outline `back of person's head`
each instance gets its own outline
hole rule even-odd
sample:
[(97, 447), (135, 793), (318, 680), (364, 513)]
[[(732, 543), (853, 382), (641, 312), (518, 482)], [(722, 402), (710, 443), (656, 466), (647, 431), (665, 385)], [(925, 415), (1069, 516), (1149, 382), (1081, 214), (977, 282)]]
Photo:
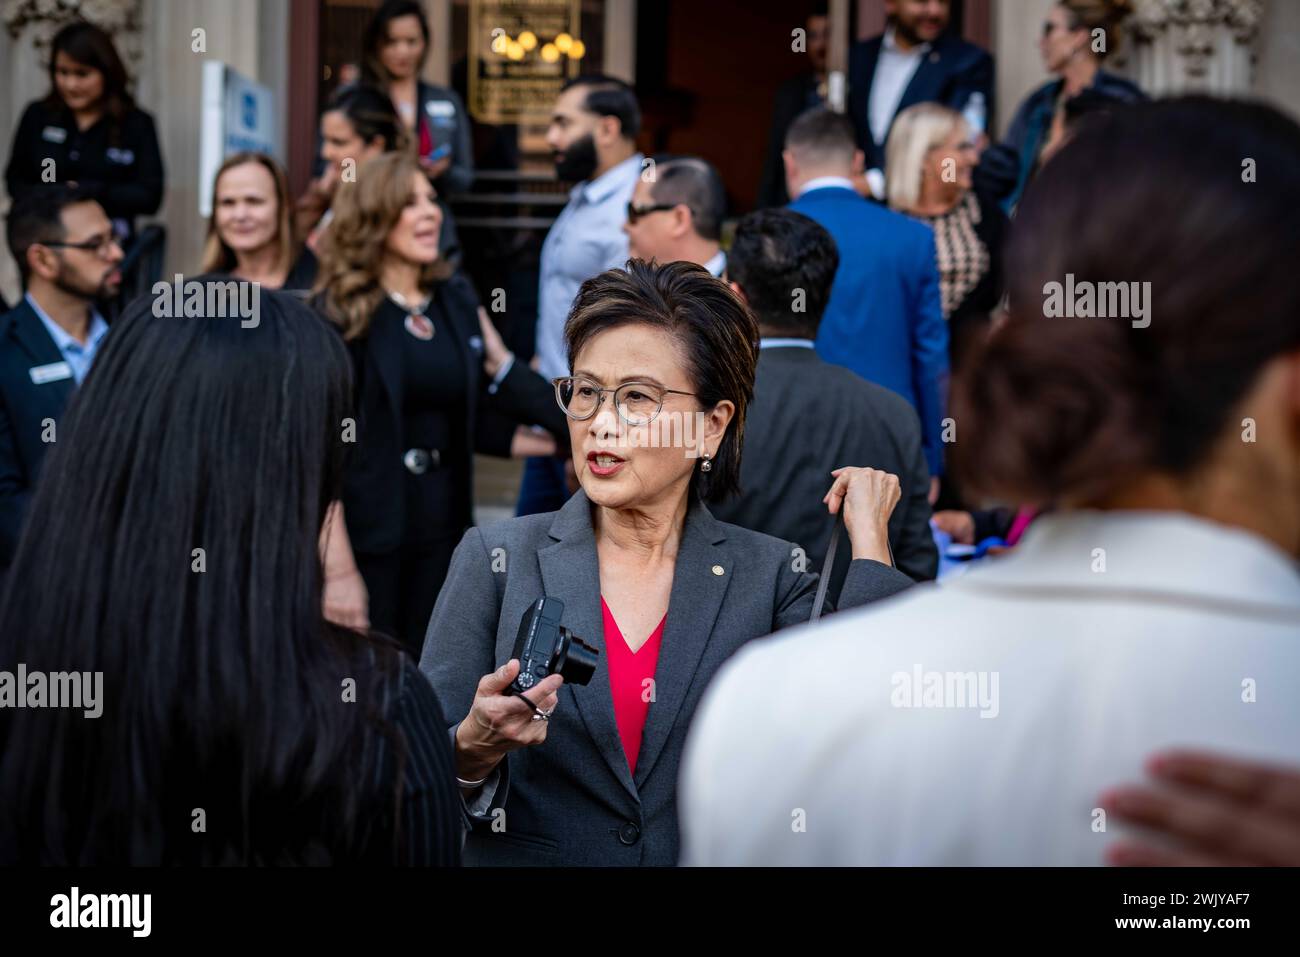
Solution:
[(965, 123), (961, 114), (941, 104), (926, 102), (911, 106), (899, 113), (891, 127), (886, 147), (886, 199), (891, 208), (906, 211), (914, 210), (920, 202), (925, 161), (931, 150), (943, 144), (958, 126)]
[(22, 190), (14, 199), (6, 219), (6, 238), (11, 253), (18, 265), (23, 284), (27, 285), (31, 272), (28, 255), (31, 246), (62, 241), (67, 238), (63, 215), (66, 209), (79, 203), (96, 202), (85, 190), (62, 183), (50, 183)]
[(258, 152), (246, 151), (233, 154), (223, 161), (213, 180), (213, 211), (210, 216), (200, 270), (202, 273), (229, 272), (237, 265), (236, 252), (221, 238), (218, 227), (219, 189), (223, 175), (234, 168), (246, 165), (260, 166), (267, 171), (273, 183), (276, 205), (276, 231), (277, 261), (281, 267), (288, 269), (297, 250), (292, 221), (293, 204), (286, 171), (272, 156)]
[(727, 278), (736, 284), (759, 322), (763, 335), (815, 338), (828, 300), (839, 260), (836, 244), (827, 230), (811, 218), (789, 209), (765, 209), (749, 213), (739, 221), (728, 255)]
[(846, 116), (823, 107), (814, 107), (798, 116), (791, 125), (785, 138), (785, 148), (794, 155), (800, 166), (809, 169), (850, 169), (857, 148), (853, 126)]
[[(957, 377), (952, 414), (964, 432), (953, 448), (954, 464), (972, 489), (1011, 502), (1100, 503), (1150, 475), (1188, 480), (1225, 450), (1241, 450), (1242, 401), (1255, 394), (1266, 366), (1294, 359), (1300, 343), (1300, 288), (1294, 263), (1300, 262), (1300, 125), (1266, 105), (1190, 97), (1125, 108), (1093, 119), (1041, 170), (1020, 206), (1004, 263), (1009, 282), (1010, 318), (973, 351)], [(1239, 479), (1258, 483), (1280, 453), (1267, 443), (1288, 441), (1275, 430), (1251, 451), (1255, 462)], [(1252, 489), (1246, 494), (1296, 496), (1293, 472), (1290, 487)], [(1110, 318), (1073, 318), (1099, 312), (1104, 298)]]
[(619, 120), (621, 136), (626, 140), (635, 140), (641, 125), (641, 111), (634, 88), (623, 80), (602, 74), (584, 74), (568, 80), (561, 89), (561, 93), (577, 88), (583, 91), (585, 109), (599, 116), (612, 116)]
[(418, 0), (385, 0), (375, 12), (367, 24), (363, 37), (362, 77), (367, 83), (380, 84), (391, 82), (392, 78), (384, 67), (381, 56), (384, 46), (389, 42), (389, 26), (392, 21), (406, 17), (416, 18), (424, 43), (424, 56), (421, 60), (421, 68), (430, 48), (431, 35), (429, 24), (422, 5)]
[[(388, 237), (411, 199), (413, 178), (423, 174), (416, 158), (410, 152), (391, 152), (368, 160), (359, 168), (356, 182), (341, 182), (333, 204), (334, 217), (317, 250), (320, 262), (315, 291), (323, 294), (322, 306), (327, 315), (340, 326), (346, 338), (353, 339), (367, 332), (371, 315), (385, 295), (380, 279)], [(421, 282), (424, 288), (450, 275), (453, 268), (447, 261), (440, 258), (422, 269)]]
[(382, 139), (384, 151), (389, 152), (404, 149), (409, 145), (409, 135), (398, 115), (391, 98), (383, 89), (364, 83), (341, 88), (332, 95), (322, 112), (340, 112), (365, 144), (370, 144), (377, 138)]
[(1071, 30), (1085, 29), (1095, 40), (1099, 38), (1103, 42), (1090, 42), (1088, 49), (1101, 60), (1116, 53), (1121, 47), (1123, 38), (1121, 24), (1133, 10), (1133, 0), (1058, 0), (1058, 5), (1065, 10)]
[[(367, 840), (369, 779), (362, 724), (372, 719), (380, 675), (396, 667), (388, 647), (330, 627), (322, 618), (321, 528), (328, 505), (338, 497), (345, 450), (341, 435), (350, 406), (351, 378), (346, 348), (326, 323), (293, 297), (229, 281), (203, 285), (239, 288), (235, 299), (192, 317), (157, 317), (158, 300), (141, 296), (118, 320), (58, 427), (0, 603), (0, 659), (48, 674), (102, 675), (95, 717), (70, 707), (7, 710), (0, 743), (0, 845), (23, 861), (42, 864), (327, 863), (345, 859)], [(340, 695), (347, 677), (357, 680), (356, 705)], [(377, 667), (365, 668), (367, 648), (373, 648)]]
[(723, 221), (726, 215), (726, 194), (721, 177), (714, 166), (701, 158), (689, 156), (661, 156), (654, 159), (655, 178), (650, 192), (656, 203), (684, 205), (691, 210), (693, 230), (703, 239), (717, 241), (721, 238)]
[(109, 34), (99, 27), (87, 21), (77, 20), (66, 25), (57, 32), (50, 43), (49, 68), (50, 91), (46, 99), (47, 106), (56, 107), (64, 106), (58, 91), (56, 79), (57, 64), (60, 52), (79, 65), (98, 71), (103, 77), (103, 104), (112, 120), (120, 120), (135, 104), (129, 89), (129, 77), (124, 64)]

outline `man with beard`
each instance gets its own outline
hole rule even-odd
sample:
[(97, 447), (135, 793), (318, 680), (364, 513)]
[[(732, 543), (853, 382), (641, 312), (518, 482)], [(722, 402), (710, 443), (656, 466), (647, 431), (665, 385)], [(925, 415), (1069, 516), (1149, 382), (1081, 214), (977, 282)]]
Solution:
[[(564, 325), (579, 288), (585, 280), (626, 263), (629, 246), (623, 230), (627, 207), (642, 171), (642, 159), (634, 142), (640, 126), (640, 109), (633, 89), (621, 80), (601, 75), (585, 75), (568, 80), (556, 101), (546, 138), (553, 155), (559, 180), (575, 183), (569, 201), (549, 231), (541, 253), (538, 316), (536, 333), (538, 370), (546, 380), (570, 374), (563, 338)], [(521, 515), (558, 510), (569, 496), (564, 459), (551, 457), (527, 459), (517, 511)]]
[(0, 318), (0, 573), (10, 565), (21, 531), (23, 518), (47, 450), (57, 439), (57, 422), (75, 388), (83, 381), (109, 328), (94, 303), (116, 296), (122, 279), (118, 267), (124, 255), (102, 206), (68, 185), (52, 185), (31, 191), (15, 201), (8, 217), (7, 240), (18, 265), (27, 294), (17, 307)]
[(865, 155), (869, 182), (883, 194), (884, 147), (894, 120), (901, 111), (919, 102), (938, 102), (967, 115), (976, 137), (982, 133), (993, 104), (993, 60), (987, 52), (947, 32), (951, 13), (951, 0), (885, 0), (888, 23), (885, 33), (856, 44), (850, 51), (849, 80), (849, 111), (857, 132), (858, 142)]

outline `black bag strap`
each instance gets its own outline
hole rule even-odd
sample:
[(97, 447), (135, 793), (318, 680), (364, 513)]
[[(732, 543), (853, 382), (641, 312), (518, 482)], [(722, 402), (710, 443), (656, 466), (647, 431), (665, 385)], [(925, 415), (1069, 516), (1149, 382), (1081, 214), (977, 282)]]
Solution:
[[(819, 621), (829, 585), (830, 575), (832, 570), (839, 537), (844, 525), (843, 516), (843, 507), (835, 518), (831, 537), (815, 595), (813, 608), (808, 623)], [(892, 551), (892, 545), (886, 542), (889, 553), (891, 567), (896, 567)]]
[(843, 519), (843, 508), (836, 515), (828, 548), (823, 564), (819, 581), (809, 622), (813, 623), (819, 620), (827, 592), (839, 538), (844, 524)]

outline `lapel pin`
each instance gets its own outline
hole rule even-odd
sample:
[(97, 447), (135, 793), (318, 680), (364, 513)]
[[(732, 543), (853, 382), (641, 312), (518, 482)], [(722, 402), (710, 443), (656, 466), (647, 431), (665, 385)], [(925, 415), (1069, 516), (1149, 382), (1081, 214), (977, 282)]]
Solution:
[(937, 52), (932, 52), (929, 57), (931, 63), (938, 63), (940, 59), (940, 54)]
[(722, 565), (716, 564), (712, 566), (712, 571), (715, 576), (722, 576), (724, 573), (724, 569)]

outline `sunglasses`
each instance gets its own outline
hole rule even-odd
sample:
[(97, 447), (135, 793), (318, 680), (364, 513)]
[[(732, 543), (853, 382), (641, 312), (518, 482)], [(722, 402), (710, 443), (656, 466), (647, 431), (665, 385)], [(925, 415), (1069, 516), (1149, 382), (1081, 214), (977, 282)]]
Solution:
[(635, 206), (631, 201), (627, 205), (627, 221), (630, 225), (634, 225), (643, 217), (656, 212), (673, 210), (679, 204), (663, 203), (640, 207)]

